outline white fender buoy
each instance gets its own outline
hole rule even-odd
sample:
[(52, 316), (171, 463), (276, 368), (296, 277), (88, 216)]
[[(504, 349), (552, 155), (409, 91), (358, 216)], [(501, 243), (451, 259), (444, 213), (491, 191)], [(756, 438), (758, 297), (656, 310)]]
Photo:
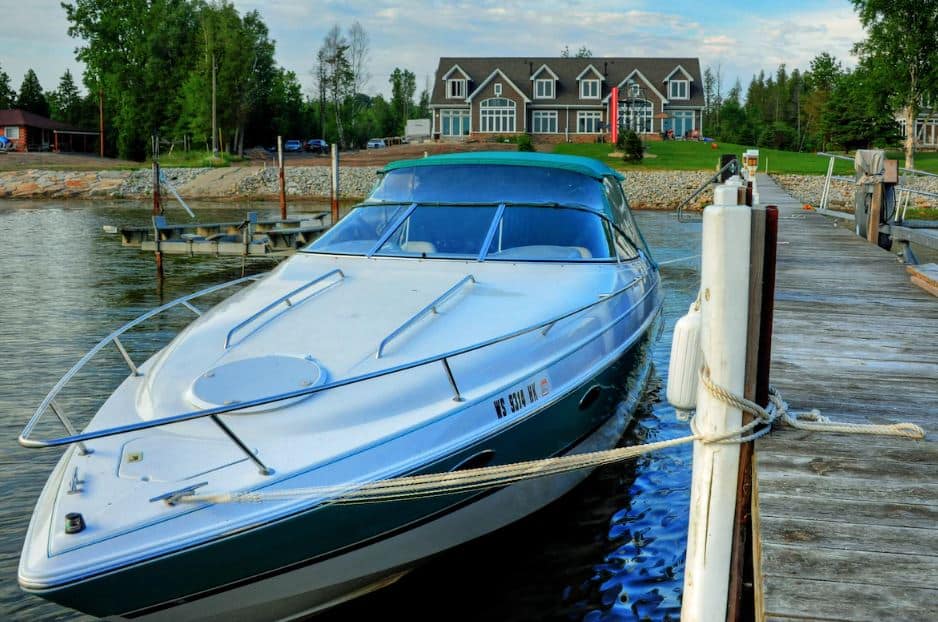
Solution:
[(698, 374), (702, 363), (702, 355), (700, 342), (701, 322), (701, 313), (698, 303), (694, 302), (686, 315), (676, 322), (673, 333), (666, 397), (669, 403), (677, 410), (690, 411), (695, 409), (699, 378)]

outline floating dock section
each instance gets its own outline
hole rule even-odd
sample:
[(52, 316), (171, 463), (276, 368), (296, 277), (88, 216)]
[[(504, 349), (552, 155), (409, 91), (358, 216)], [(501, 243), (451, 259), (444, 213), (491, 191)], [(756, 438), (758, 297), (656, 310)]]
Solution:
[[(778, 205), (780, 214), (771, 380), (794, 411), (817, 408), (832, 420), (855, 423), (917, 423), (928, 433), (924, 441), (892, 437), (798, 431), (782, 426), (756, 442), (753, 475), (754, 596), (756, 620), (938, 620), (938, 363), (938, 300), (915, 285), (894, 255), (856, 236), (852, 225), (801, 209), (803, 205), (782, 191), (767, 175), (757, 176), (762, 205)], [(911, 229), (903, 232), (914, 243), (930, 244), (934, 232)]]
[(328, 211), (282, 219), (259, 220), (253, 211), (242, 221), (194, 224), (168, 224), (163, 216), (154, 216), (154, 225), (149, 227), (144, 226), (124, 227), (119, 228), (122, 246), (150, 252), (161, 252), (168, 255), (257, 256), (283, 255), (289, 254), (313, 241), (328, 228), (331, 221)]

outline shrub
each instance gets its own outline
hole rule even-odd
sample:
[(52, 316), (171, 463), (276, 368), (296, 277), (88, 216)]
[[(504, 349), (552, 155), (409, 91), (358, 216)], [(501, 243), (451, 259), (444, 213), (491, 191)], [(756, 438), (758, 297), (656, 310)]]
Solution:
[(628, 130), (623, 133), (624, 137), (623, 159), (628, 162), (641, 162), (643, 159), (643, 145), (637, 134), (632, 130)]
[(626, 151), (627, 135), (630, 131), (623, 130), (618, 133), (615, 147), (617, 151), (624, 153)]
[(522, 134), (518, 136), (516, 140), (519, 152), (531, 152), (535, 151), (531, 135), (527, 134)]

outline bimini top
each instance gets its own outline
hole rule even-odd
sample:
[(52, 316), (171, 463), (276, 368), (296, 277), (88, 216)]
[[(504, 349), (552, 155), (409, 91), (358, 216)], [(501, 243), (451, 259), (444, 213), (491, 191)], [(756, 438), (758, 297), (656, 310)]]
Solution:
[(418, 166), (455, 165), (499, 165), (524, 166), (561, 169), (574, 172), (601, 180), (607, 176), (621, 181), (625, 177), (605, 164), (594, 159), (580, 156), (551, 154), (528, 152), (467, 152), (432, 156), (419, 159), (394, 161), (386, 165), (381, 173)]

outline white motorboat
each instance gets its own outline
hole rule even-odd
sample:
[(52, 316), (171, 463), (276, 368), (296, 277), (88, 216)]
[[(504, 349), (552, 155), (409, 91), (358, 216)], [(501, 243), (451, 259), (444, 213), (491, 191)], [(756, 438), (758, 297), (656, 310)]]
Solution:
[[(269, 273), (210, 288), (155, 309), (106, 337), (54, 386), (19, 438), (25, 447), (68, 446), (37, 502), (22, 554), (18, 577), (23, 590), (93, 615), (118, 619), (179, 620), (292, 619), (387, 584), (420, 560), (513, 522), (560, 497), (589, 474), (581, 470), (497, 487), (373, 503), (343, 503), (343, 497), (363, 484), (408, 475), (454, 471), (610, 448), (621, 438), (650, 366), (645, 352), (661, 310), (660, 276), (631, 215), (616, 172), (589, 158), (520, 153), (472, 153), (391, 163), (370, 197), (322, 237)], [(90, 359), (112, 344), (123, 354), (131, 373), (102, 404), (85, 430), (78, 433), (54, 398)], [(197, 317), (161, 351), (138, 366), (119, 339), (128, 329), (181, 304)], [(34, 439), (36, 423), (50, 410), (65, 426), (68, 437)], [(198, 309), (200, 296), (229, 286), (242, 289), (209, 310)], [(222, 503), (223, 493), (256, 493), (257, 503)]]

